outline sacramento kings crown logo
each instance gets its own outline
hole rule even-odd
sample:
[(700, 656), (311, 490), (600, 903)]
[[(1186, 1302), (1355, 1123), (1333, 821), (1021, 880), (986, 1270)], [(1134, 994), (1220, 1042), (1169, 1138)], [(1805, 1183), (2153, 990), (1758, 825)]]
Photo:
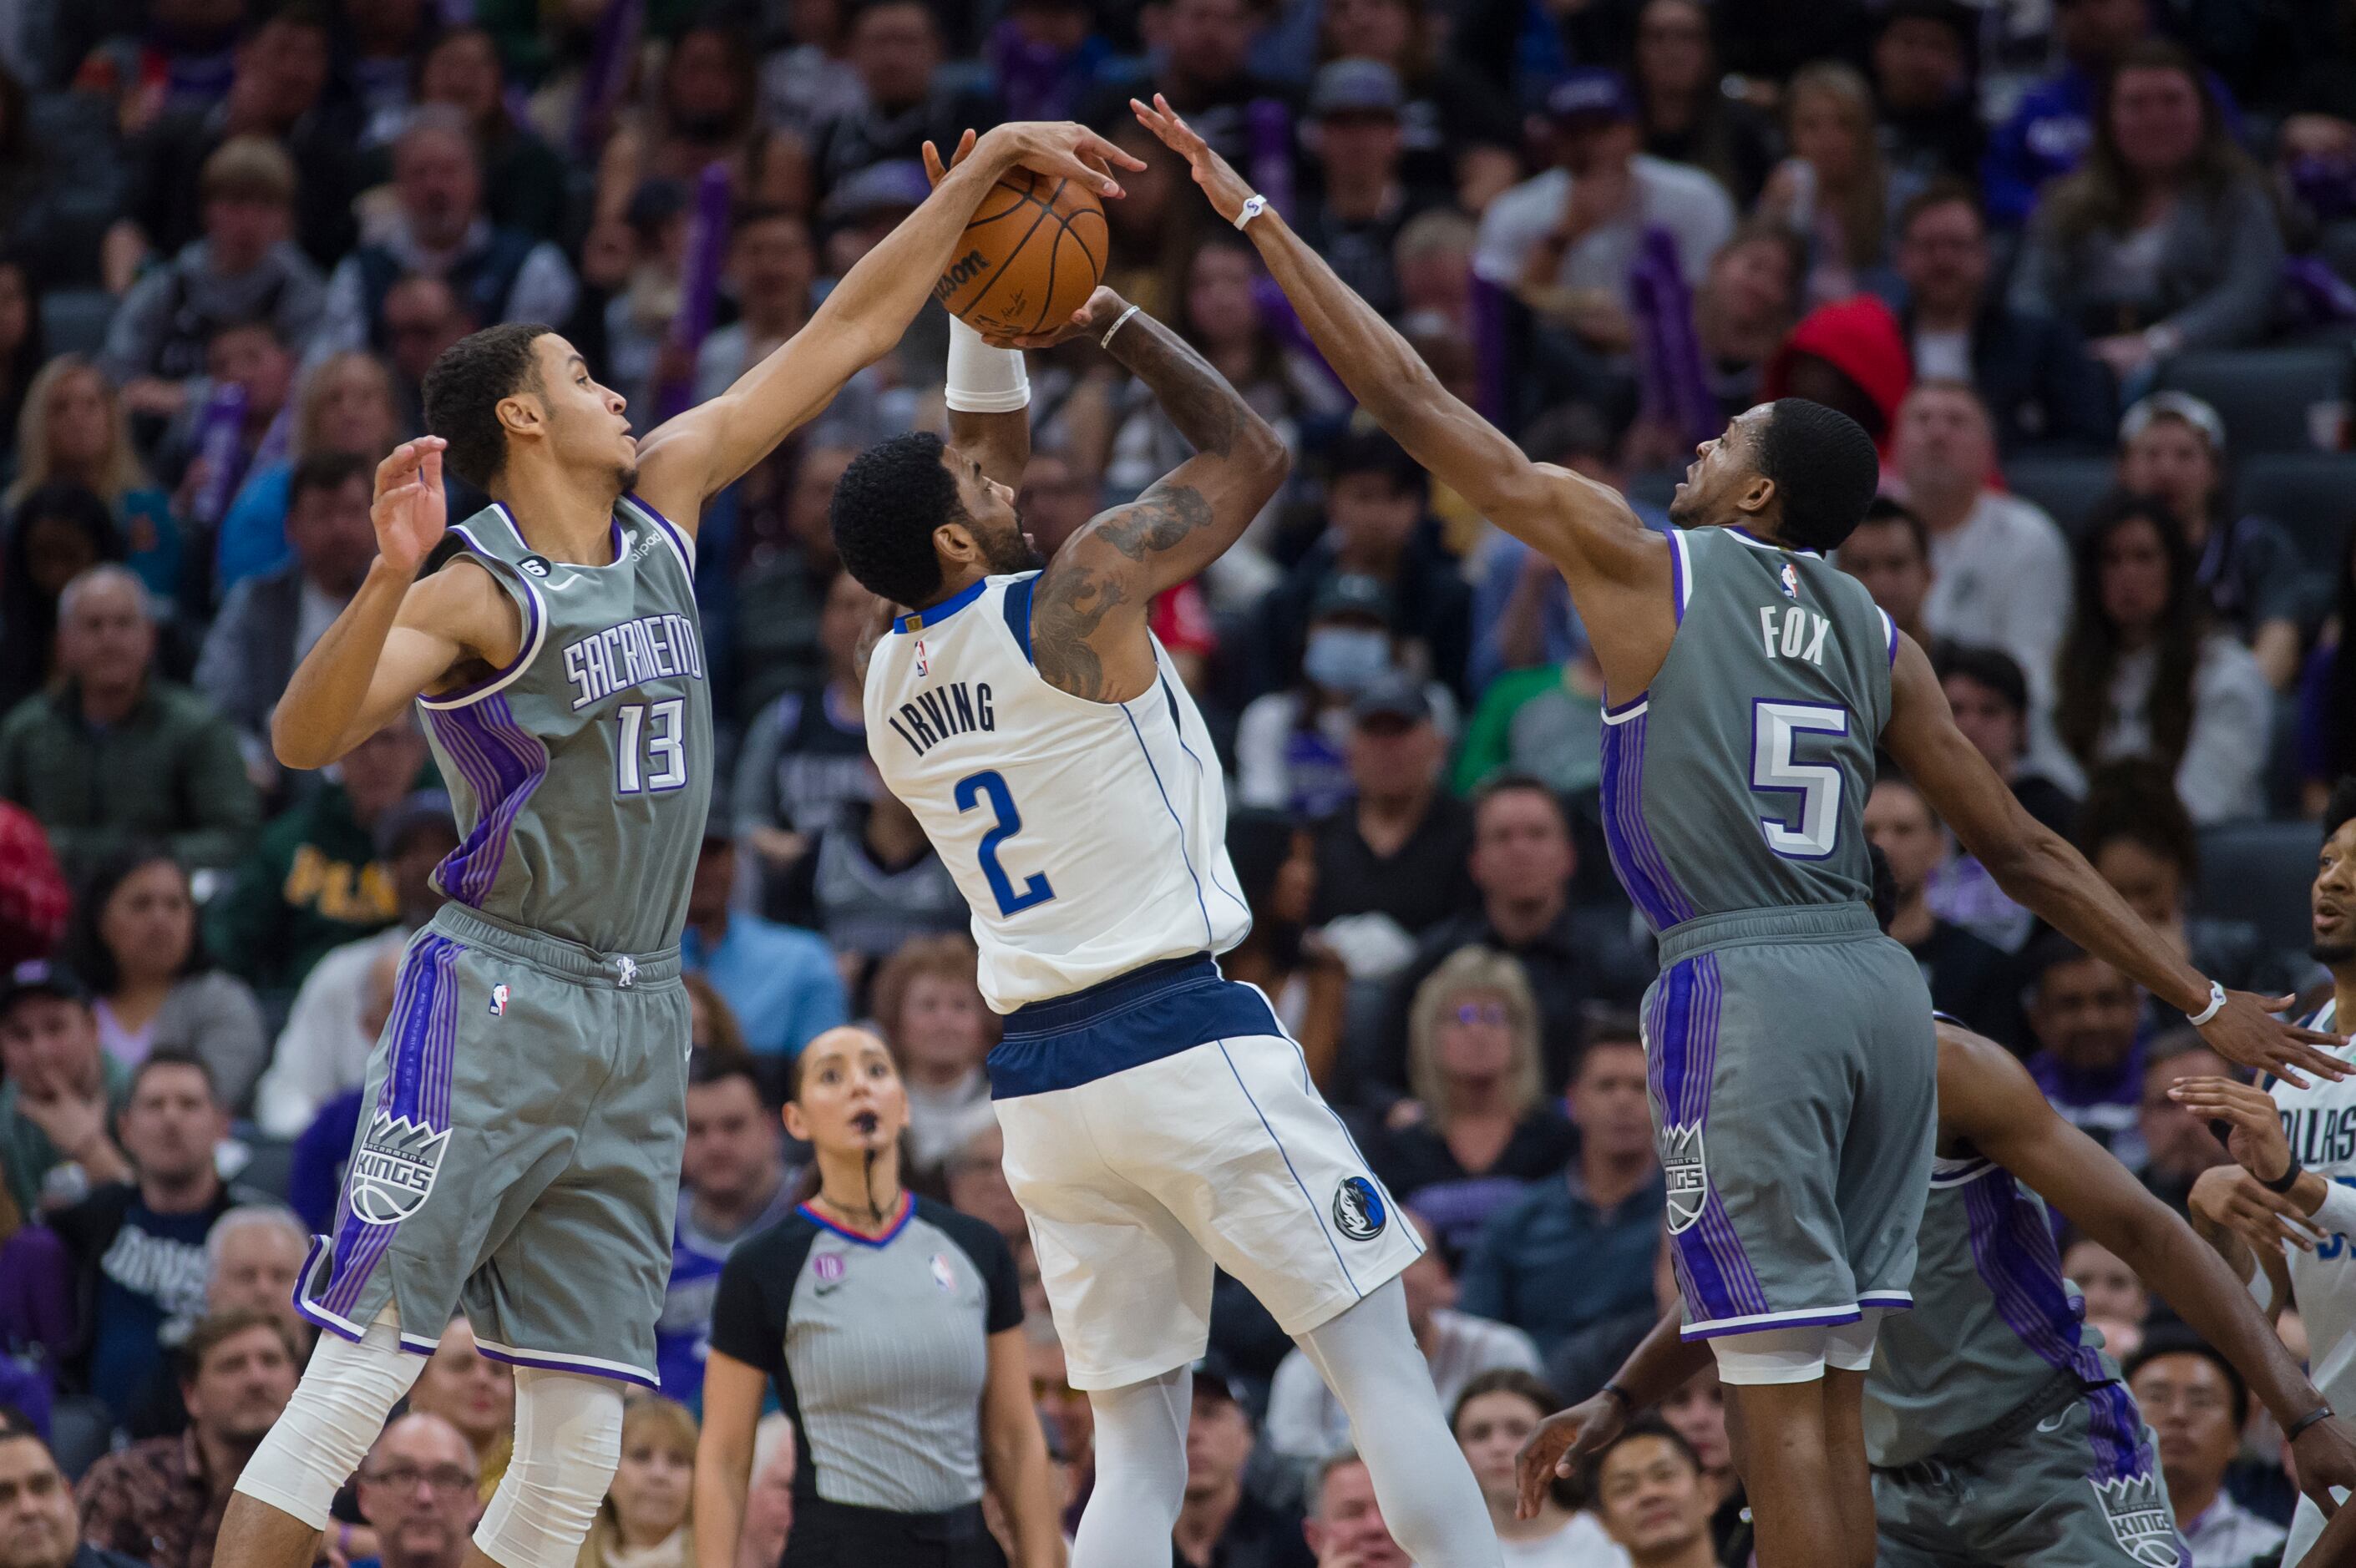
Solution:
[(450, 1133), (448, 1129), (438, 1131), (405, 1117), (395, 1118), (380, 1108), (375, 1115), (351, 1168), (348, 1185), (349, 1211), (367, 1225), (394, 1224), (419, 1211), (431, 1192)]
[(1669, 1125), (1663, 1127), (1656, 1138), (1659, 1157), (1666, 1182), (1667, 1230), (1673, 1234), (1681, 1232), (1698, 1221), (1706, 1201), (1708, 1186), (1702, 1125), (1697, 1124), (1686, 1126)]
[(2184, 1562), (2173, 1517), (2155, 1475), (2124, 1477), (2109, 1481), (2092, 1480), (2109, 1526), (2120, 1547), (2134, 1562), (2153, 1568), (2182, 1568)]

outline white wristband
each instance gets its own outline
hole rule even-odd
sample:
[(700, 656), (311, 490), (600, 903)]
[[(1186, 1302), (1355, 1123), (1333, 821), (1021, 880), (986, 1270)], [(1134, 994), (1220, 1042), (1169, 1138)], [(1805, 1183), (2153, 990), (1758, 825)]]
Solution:
[(1030, 388), (1023, 354), (1019, 350), (992, 348), (976, 329), (952, 315), (945, 389), (947, 406), (952, 411), (982, 413), (1007, 413), (1024, 410), (1030, 402)]
[(1247, 198), (1234, 221), (1234, 227), (1239, 230), (1244, 229), (1248, 224), (1269, 209), (1269, 204), (1264, 195), (1255, 194)]
[(2214, 1019), (2222, 1010), (2227, 1001), (2227, 994), (2221, 983), (2211, 980), (2208, 1005), (2197, 1014), (2188, 1015), (2188, 1023), (2196, 1028), (2204, 1026)]
[(1108, 351), (1110, 343), (1114, 336), (1130, 319), (1139, 313), (1141, 306), (1131, 303), (1107, 330), (1100, 338), (1100, 347)]

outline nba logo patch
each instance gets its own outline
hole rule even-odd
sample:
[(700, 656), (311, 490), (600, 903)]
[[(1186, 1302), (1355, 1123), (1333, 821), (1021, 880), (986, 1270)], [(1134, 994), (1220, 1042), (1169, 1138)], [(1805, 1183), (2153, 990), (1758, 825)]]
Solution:
[(2156, 1476), (2126, 1476), (2108, 1481), (2092, 1480), (2109, 1526), (2118, 1544), (2133, 1562), (2153, 1568), (2182, 1568), (2184, 1562), (2172, 1511), (2160, 1492)]
[(350, 1213), (364, 1225), (394, 1225), (419, 1210), (431, 1193), (450, 1134), (381, 1109), (377, 1111), (350, 1168), (348, 1199)]
[(1698, 1124), (1688, 1126), (1664, 1126), (1658, 1137), (1659, 1157), (1666, 1185), (1667, 1231), (1675, 1235), (1697, 1223), (1706, 1204), (1708, 1186), (1702, 1128)]
[(1780, 578), (1782, 591), (1786, 597), (1797, 601), (1798, 577), (1795, 566), (1787, 560), (1781, 568)]
[(924, 640), (919, 636), (915, 646), (916, 674), (920, 678), (928, 676), (929, 671), (928, 657)]
[(939, 1252), (931, 1255), (929, 1264), (930, 1272), (937, 1285), (944, 1293), (953, 1293), (957, 1285), (957, 1275), (948, 1257)]
[(1369, 1241), (1380, 1233), (1387, 1221), (1387, 1209), (1380, 1192), (1365, 1177), (1349, 1177), (1337, 1185), (1332, 1210), (1334, 1224), (1344, 1236), (1354, 1241)]
[(498, 983), (491, 988), (488, 1009), (490, 1016), (503, 1016), (510, 995), (509, 987), (504, 983)]

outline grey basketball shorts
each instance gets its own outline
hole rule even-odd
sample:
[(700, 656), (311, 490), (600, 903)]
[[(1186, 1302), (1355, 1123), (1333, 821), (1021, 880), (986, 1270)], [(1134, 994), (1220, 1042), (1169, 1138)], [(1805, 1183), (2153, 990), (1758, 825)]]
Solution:
[(316, 1237), (297, 1288), (296, 1307), (319, 1326), (356, 1340), (389, 1302), (397, 1307), (403, 1348), (430, 1353), (454, 1312), (462, 1307), (486, 1355), (515, 1365), (587, 1372), (657, 1387), (654, 1333), (666, 1286), (684, 1135), (685, 1062), (691, 1026), (677, 955), (611, 955), (495, 922), (452, 902), (412, 939), (401, 960), (394, 1008), (370, 1059), (357, 1135), (330, 1236)]
[(2152, 1435), (2123, 1385), (2112, 1382), (2091, 1392), (2029, 1429), (1965, 1461), (1933, 1460), (1873, 1474), (1879, 1568), (2192, 1568), (2193, 1556), (2177, 1529)]
[(1660, 975), (1644, 1000), (1644, 1031), (1655, 1131), (1667, 1187), (1667, 1227), (1688, 1339), (1858, 1319), (1863, 1309), (1911, 1307), (1910, 1288), (1934, 1144), (1936, 1051), (1929, 997), (1912, 956), (1879, 933), (1862, 905), (1704, 915), (1663, 933)]

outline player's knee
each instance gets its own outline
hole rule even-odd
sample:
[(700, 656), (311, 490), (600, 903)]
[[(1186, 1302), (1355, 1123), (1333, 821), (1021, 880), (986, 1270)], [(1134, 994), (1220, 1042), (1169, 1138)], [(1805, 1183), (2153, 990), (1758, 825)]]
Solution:
[(623, 1407), (622, 1391), (609, 1379), (519, 1368), (517, 1374), (517, 1413), (514, 1454), (477, 1531), (477, 1541), (486, 1554), (514, 1568), (572, 1568), (619, 1461)]
[(397, 1317), (389, 1307), (359, 1343), (326, 1335), (285, 1409), (241, 1473), (235, 1488), (316, 1529), (326, 1529), (333, 1498), (362, 1461), (394, 1405), (407, 1393), (423, 1368), (423, 1358), (400, 1349)]

